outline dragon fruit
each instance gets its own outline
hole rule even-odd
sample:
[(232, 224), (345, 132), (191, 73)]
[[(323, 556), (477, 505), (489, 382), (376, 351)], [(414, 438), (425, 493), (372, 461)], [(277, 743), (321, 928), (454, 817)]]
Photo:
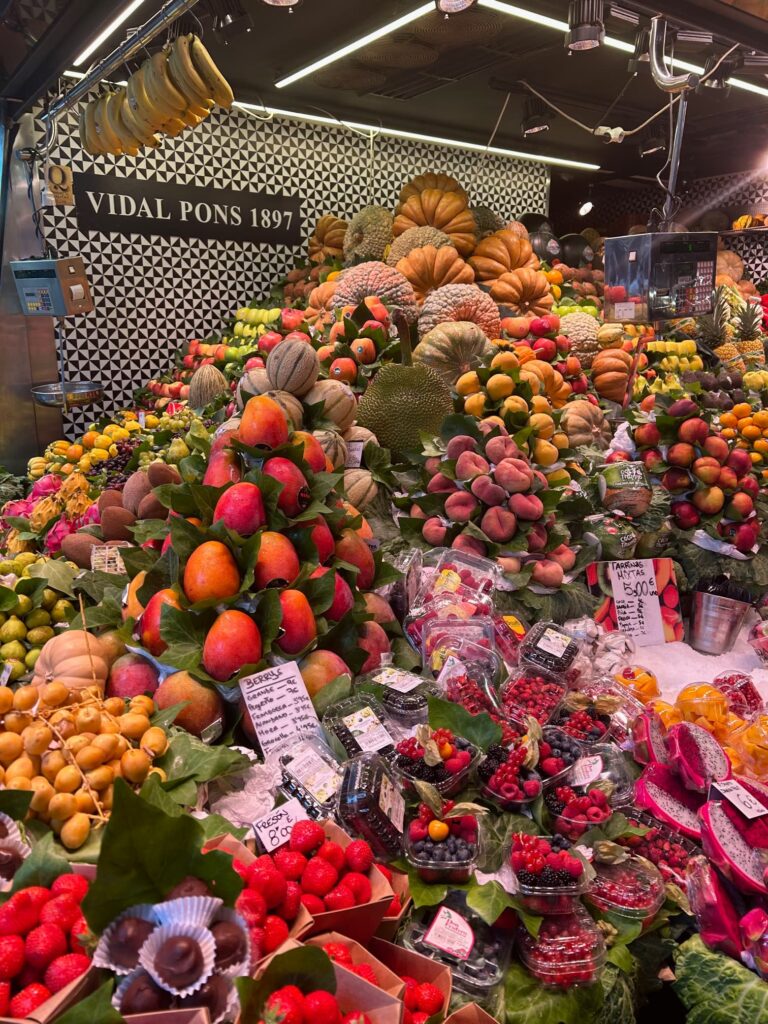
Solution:
[(648, 707), (643, 713), (636, 718), (632, 725), (633, 755), (636, 761), (641, 764), (646, 764), (653, 762), (668, 763), (668, 754), (666, 746), (666, 729), (660, 715)]
[(668, 766), (655, 762), (647, 765), (639, 779), (635, 783), (635, 805), (648, 811), (659, 820), (669, 825), (690, 838), (699, 839), (701, 834), (701, 827), (697, 813), (703, 802), (703, 796), (686, 789)]
[(707, 730), (693, 723), (683, 722), (672, 726), (667, 735), (667, 745), (670, 767), (679, 774), (685, 786), (702, 793), (706, 792), (711, 782), (730, 778), (732, 772), (730, 760), (718, 742)]
[(724, 953), (738, 960), (743, 947), (738, 912), (724, 885), (714, 869), (704, 856), (698, 855), (689, 860), (686, 871), (686, 890), (690, 905), (703, 941), (710, 948)]
[(768, 893), (764, 878), (764, 873), (768, 858), (760, 848), (753, 845), (745, 835), (749, 822), (727, 801), (713, 800), (705, 803), (699, 811), (701, 822), (701, 838), (704, 851), (716, 867), (742, 892), (764, 894)]

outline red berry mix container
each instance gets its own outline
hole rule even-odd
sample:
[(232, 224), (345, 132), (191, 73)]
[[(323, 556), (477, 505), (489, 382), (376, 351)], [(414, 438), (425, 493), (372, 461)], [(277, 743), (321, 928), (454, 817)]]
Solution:
[(582, 757), (584, 749), (580, 741), (574, 738), (560, 728), (546, 725), (542, 731), (542, 738), (539, 744), (539, 755), (538, 770), (544, 782), (546, 789), (563, 781), (573, 767)]
[(468, 664), (462, 661), (456, 661), (445, 665), (435, 684), (444, 699), (460, 705), (473, 715), (486, 713), (502, 728), (502, 744), (510, 745), (525, 735), (527, 729), (522, 719), (503, 712), (498, 703), (491, 677), (484, 667), (475, 662)]
[(476, 867), (479, 853), (479, 832), (477, 819), (472, 815), (457, 815), (452, 817), (453, 801), (446, 801), (440, 814), (436, 814), (424, 803), (419, 805), (417, 816), (408, 823), (405, 838), (405, 851), (407, 860), (425, 882), (430, 883), (464, 884), (469, 881)]
[(596, 873), (584, 901), (601, 913), (635, 922), (641, 922), (644, 928), (648, 927), (665, 901), (665, 886), (660, 870), (636, 857), (631, 857), (622, 863), (604, 864), (594, 863)]
[(389, 760), (392, 767), (406, 789), (412, 789), (414, 781), (422, 781), (431, 784), (443, 798), (452, 797), (466, 787), (470, 776), (481, 756), (480, 749), (464, 738), (455, 736), (449, 729), (430, 730), (429, 726), (417, 726), (416, 735), (402, 740), (397, 745), (394, 753)]
[(545, 837), (516, 833), (512, 839), (510, 861), (516, 880), (520, 901), (524, 910), (534, 915), (571, 914), (579, 908), (579, 897), (589, 888), (584, 862), (570, 851), (570, 843), (563, 836)]
[(547, 723), (558, 710), (567, 691), (567, 685), (562, 676), (521, 663), (519, 667), (511, 673), (501, 690), (500, 697), (504, 711), (517, 718), (531, 715), (542, 724)]
[(736, 671), (720, 673), (711, 684), (727, 697), (730, 709), (736, 714), (746, 718), (761, 711), (763, 707), (763, 701), (753, 682), (752, 677), (744, 673)]
[(678, 885), (685, 891), (687, 881), (686, 866), (689, 860), (700, 851), (696, 844), (679, 833), (659, 822), (646, 812), (624, 809), (630, 825), (647, 829), (645, 835), (626, 835), (616, 840), (620, 845), (624, 846), (634, 855), (642, 857), (654, 864), (659, 870), (664, 879)]
[(519, 812), (532, 803), (542, 791), (542, 779), (538, 772), (524, 765), (529, 750), (524, 746), (508, 748), (499, 743), (490, 747), (478, 767), (477, 774), (482, 784), (481, 795), (503, 811)]
[(602, 935), (589, 914), (582, 906), (572, 913), (544, 917), (536, 939), (522, 928), (518, 934), (518, 947), (520, 958), (528, 970), (544, 985), (566, 990), (578, 985), (589, 985), (598, 981), (606, 960), (606, 949)]
[(552, 787), (545, 791), (544, 802), (552, 820), (554, 830), (574, 843), (589, 829), (601, 826), (610, 819), (613, 813), (608, 797), (604, 791), (598, 787), (576, 789), (566, 784)]

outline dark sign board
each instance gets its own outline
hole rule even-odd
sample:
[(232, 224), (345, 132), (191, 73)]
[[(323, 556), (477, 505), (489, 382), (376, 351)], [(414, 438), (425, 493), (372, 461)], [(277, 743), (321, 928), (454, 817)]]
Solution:
[(74, 176), (77, 221), (80, 230), (174, 237), (213, 239), (269, 244), (296, 245), (302, 243), (301, 216), (301, 201), (298, 196), (186, 186), (170, 183), (77, 172)]

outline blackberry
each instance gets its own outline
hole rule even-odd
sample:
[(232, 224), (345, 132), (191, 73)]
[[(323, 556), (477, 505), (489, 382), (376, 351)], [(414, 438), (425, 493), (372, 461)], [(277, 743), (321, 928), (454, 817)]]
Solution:
[(541, 873), (539, 879), (539, 883), (543, 886), (548, 887), (552, 887), (558, 884), (557, 879), (558, 872), (549, 867), (545, 867)]
[(486, 755), (487, 759), (492, 760), (500, 765), (506, 761), (508, 752), (506, 748), (500, 744), (494, 744), (489, 747)]
[(567, 885), (572, 882), (572, 878), (568, 871), (562, 870), (556, 870), (552, 872), (555, 878), (555, 885)]
[(517, 876), (520, 884), (526, 886), (536, 886), (539, 882), (539, 877), (526, 870), (521, 870)]
[(554, 815), (559, 815), (562, 811), (565, 805), (560, 801), (551, 789), (544, 794), (544, 802), (548, 810)]
[(487, 783), (496, 771), (498, 765), (486, 758), (478, 767), (478, 775), (483, 781)]

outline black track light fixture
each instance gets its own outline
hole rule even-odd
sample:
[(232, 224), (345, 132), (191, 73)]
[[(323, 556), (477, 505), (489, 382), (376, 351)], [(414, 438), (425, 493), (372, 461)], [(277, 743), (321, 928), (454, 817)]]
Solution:
[(523, 119), (521, 123), (521, 134), (525, 137), (546, 131), (550, 129), (550, 121), (551, 117), (544, 103), (536, 97), (530, 95), (526, 100)]
[(213, 30), (216, 37), (223, 45), (228, 45), (233, 40), (242, 34), (251, 32), (253, 25), (250, 14), (246, 12), (238, 0), (215, 0), (213, 7)]
[(605, 34), (603, 17), (604, 7), (603, 0), (571, 0), (568, 12), (568, 31), (565, 41), (566, 48), (571, 51), (581, 51), (596, 48), (603, 42)]

